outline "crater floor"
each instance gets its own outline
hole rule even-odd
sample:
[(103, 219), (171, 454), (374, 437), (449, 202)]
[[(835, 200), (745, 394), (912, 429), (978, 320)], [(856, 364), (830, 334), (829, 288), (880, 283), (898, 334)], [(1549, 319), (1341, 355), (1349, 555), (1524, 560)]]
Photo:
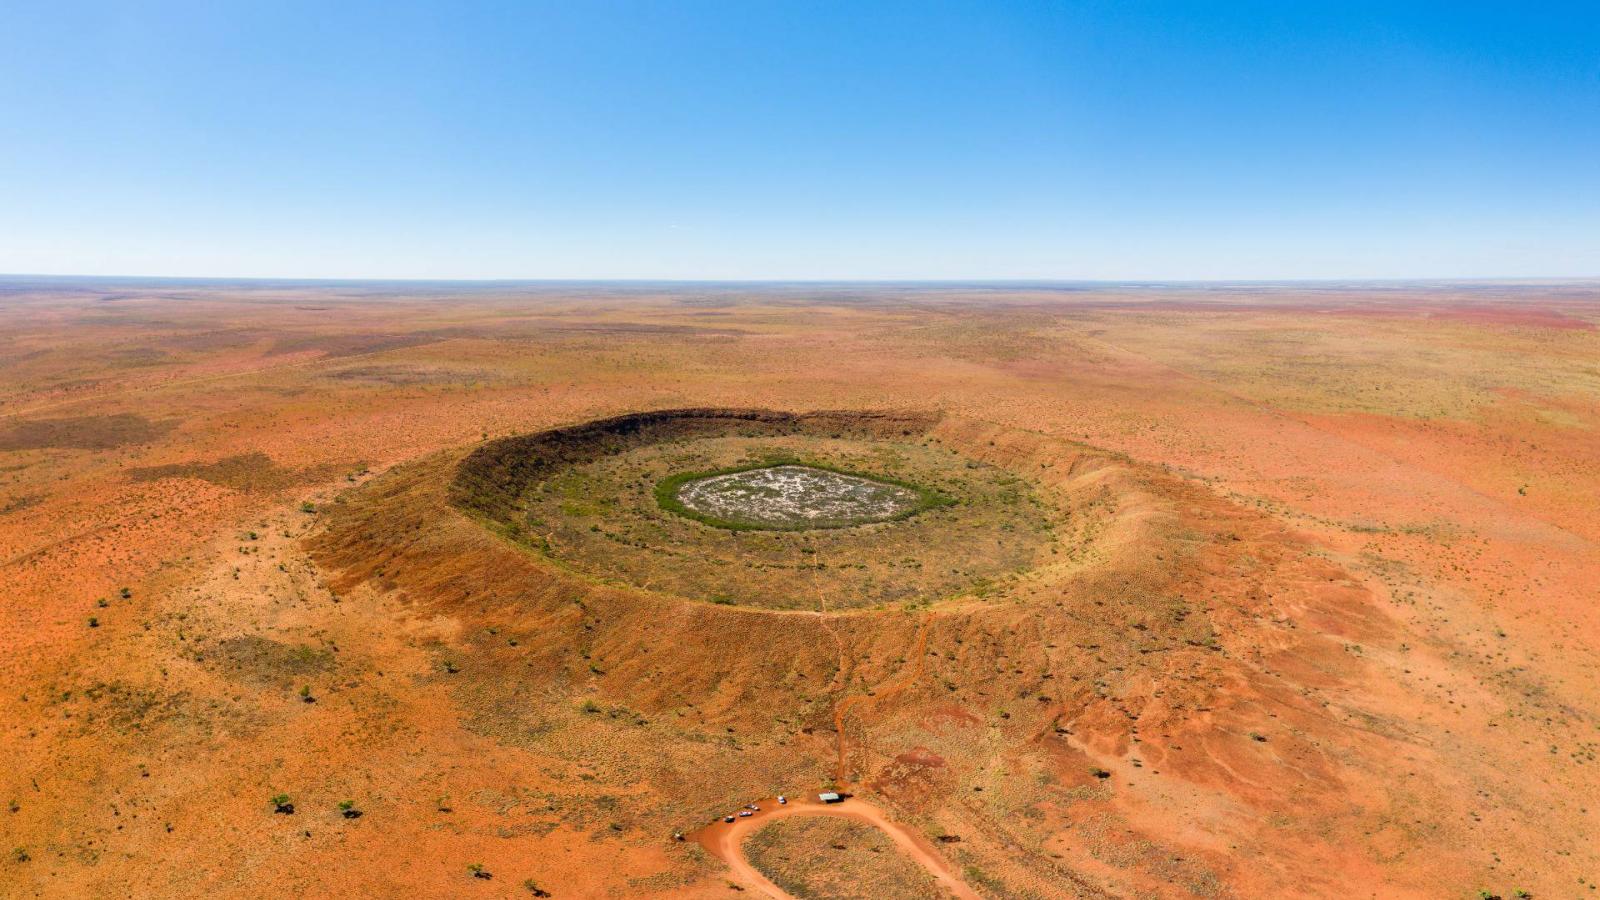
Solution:
[(861, 476), (796, 464), (782, 464), (691, 478), (662, 497), (705, 523), (740, 528), (797, 529), (840, 527), (888, 520), (912, 514), (924, 506), (922, 493), (913, 488)]

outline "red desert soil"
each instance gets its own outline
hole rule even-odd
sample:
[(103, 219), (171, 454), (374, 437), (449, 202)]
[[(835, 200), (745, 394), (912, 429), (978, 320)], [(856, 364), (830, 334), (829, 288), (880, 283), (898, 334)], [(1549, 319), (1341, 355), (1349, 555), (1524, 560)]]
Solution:
[[(832, 786), (927, 870), (982, 897), (1431, 897), (1600, 896), (1600, 352), (1600, 285), (1581, 283), (1163, 288), (296, 286), (48, 282), (0, 284), (0, 755), (0, 897), (539, 896), (725, 897), (758, 886), (720, 817), (762, 796), (811, 797)], [(458, 461), (495, 440), (639, 411), (690, 407), (913, 412), (934, 422), (924, 439), (1033, 485), (1059, 540), (1033, 570), (951, 597), (846, 611), (828, 609), (826, 558), (786, 575), (816, 609), (782, 612), (683, 600), (631, 584), (580, 576), (453, 507), (447, 489)]]

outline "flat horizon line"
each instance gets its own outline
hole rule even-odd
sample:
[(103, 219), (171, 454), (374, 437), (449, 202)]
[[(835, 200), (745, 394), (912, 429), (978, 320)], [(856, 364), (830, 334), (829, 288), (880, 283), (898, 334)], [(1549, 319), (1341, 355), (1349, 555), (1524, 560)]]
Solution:
[(404, 284), (435, 285), (787, 285), (843, 286), (854, 285), (900, 286), (1129, 286), (1427, 284), (1600, 284), (1600, 275), (1482, 276), (1353, 276), (1218, 278), (1072, 278), (974, 277), (952, 278), (674, 278), (618, 277), (320, 277), (249, 275), (110, 275), (53, 273), (0, 273), (0, 282), (74, 282), (237, 283), (316, 285)]

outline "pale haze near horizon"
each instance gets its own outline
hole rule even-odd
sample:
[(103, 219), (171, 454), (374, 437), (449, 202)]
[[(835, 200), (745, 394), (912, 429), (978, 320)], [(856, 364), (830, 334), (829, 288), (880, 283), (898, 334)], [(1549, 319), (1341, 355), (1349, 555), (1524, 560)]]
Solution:
[(153, 4), (144, 6), (7, 4), (0, 19), (0, 273), (315, 278), (960, 279), (1198, 279), (1582, 277), (1600, 275), (1600, 11), (1591, 5), (1343, 4), (1328, 10), (1281, 4), (877, 4)]

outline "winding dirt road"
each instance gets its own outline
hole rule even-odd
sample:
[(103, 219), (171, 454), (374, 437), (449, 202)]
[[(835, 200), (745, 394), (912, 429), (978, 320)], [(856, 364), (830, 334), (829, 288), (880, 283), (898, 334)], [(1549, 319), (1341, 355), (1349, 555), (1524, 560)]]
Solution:
[(889, 819), (881, 810), (859, 799), (848, 798), (837, 804), (824, 804), (814, 801), (792, 800), (786, 805), (779, 805), (774, 797), (755, 802), (761, 808), (748, 818), (739, 818), (733, 823), (718, 821), (699, 830), (690, 836), (707, 850), (728, 865), (735, 881), (779, 900), (794, 900), (791, 896), (771, 881), (746, 859), (742, 847), (743, 841), (759, 829), (777, 819), (797, 815), (827, 815), (851, 819), (877, 827), (888, 835), (900, 850), (924, 868), (951, 896), (965, 900), (980, 900), (979, 896), (952, 871), (946, 861), (925, 839)]

